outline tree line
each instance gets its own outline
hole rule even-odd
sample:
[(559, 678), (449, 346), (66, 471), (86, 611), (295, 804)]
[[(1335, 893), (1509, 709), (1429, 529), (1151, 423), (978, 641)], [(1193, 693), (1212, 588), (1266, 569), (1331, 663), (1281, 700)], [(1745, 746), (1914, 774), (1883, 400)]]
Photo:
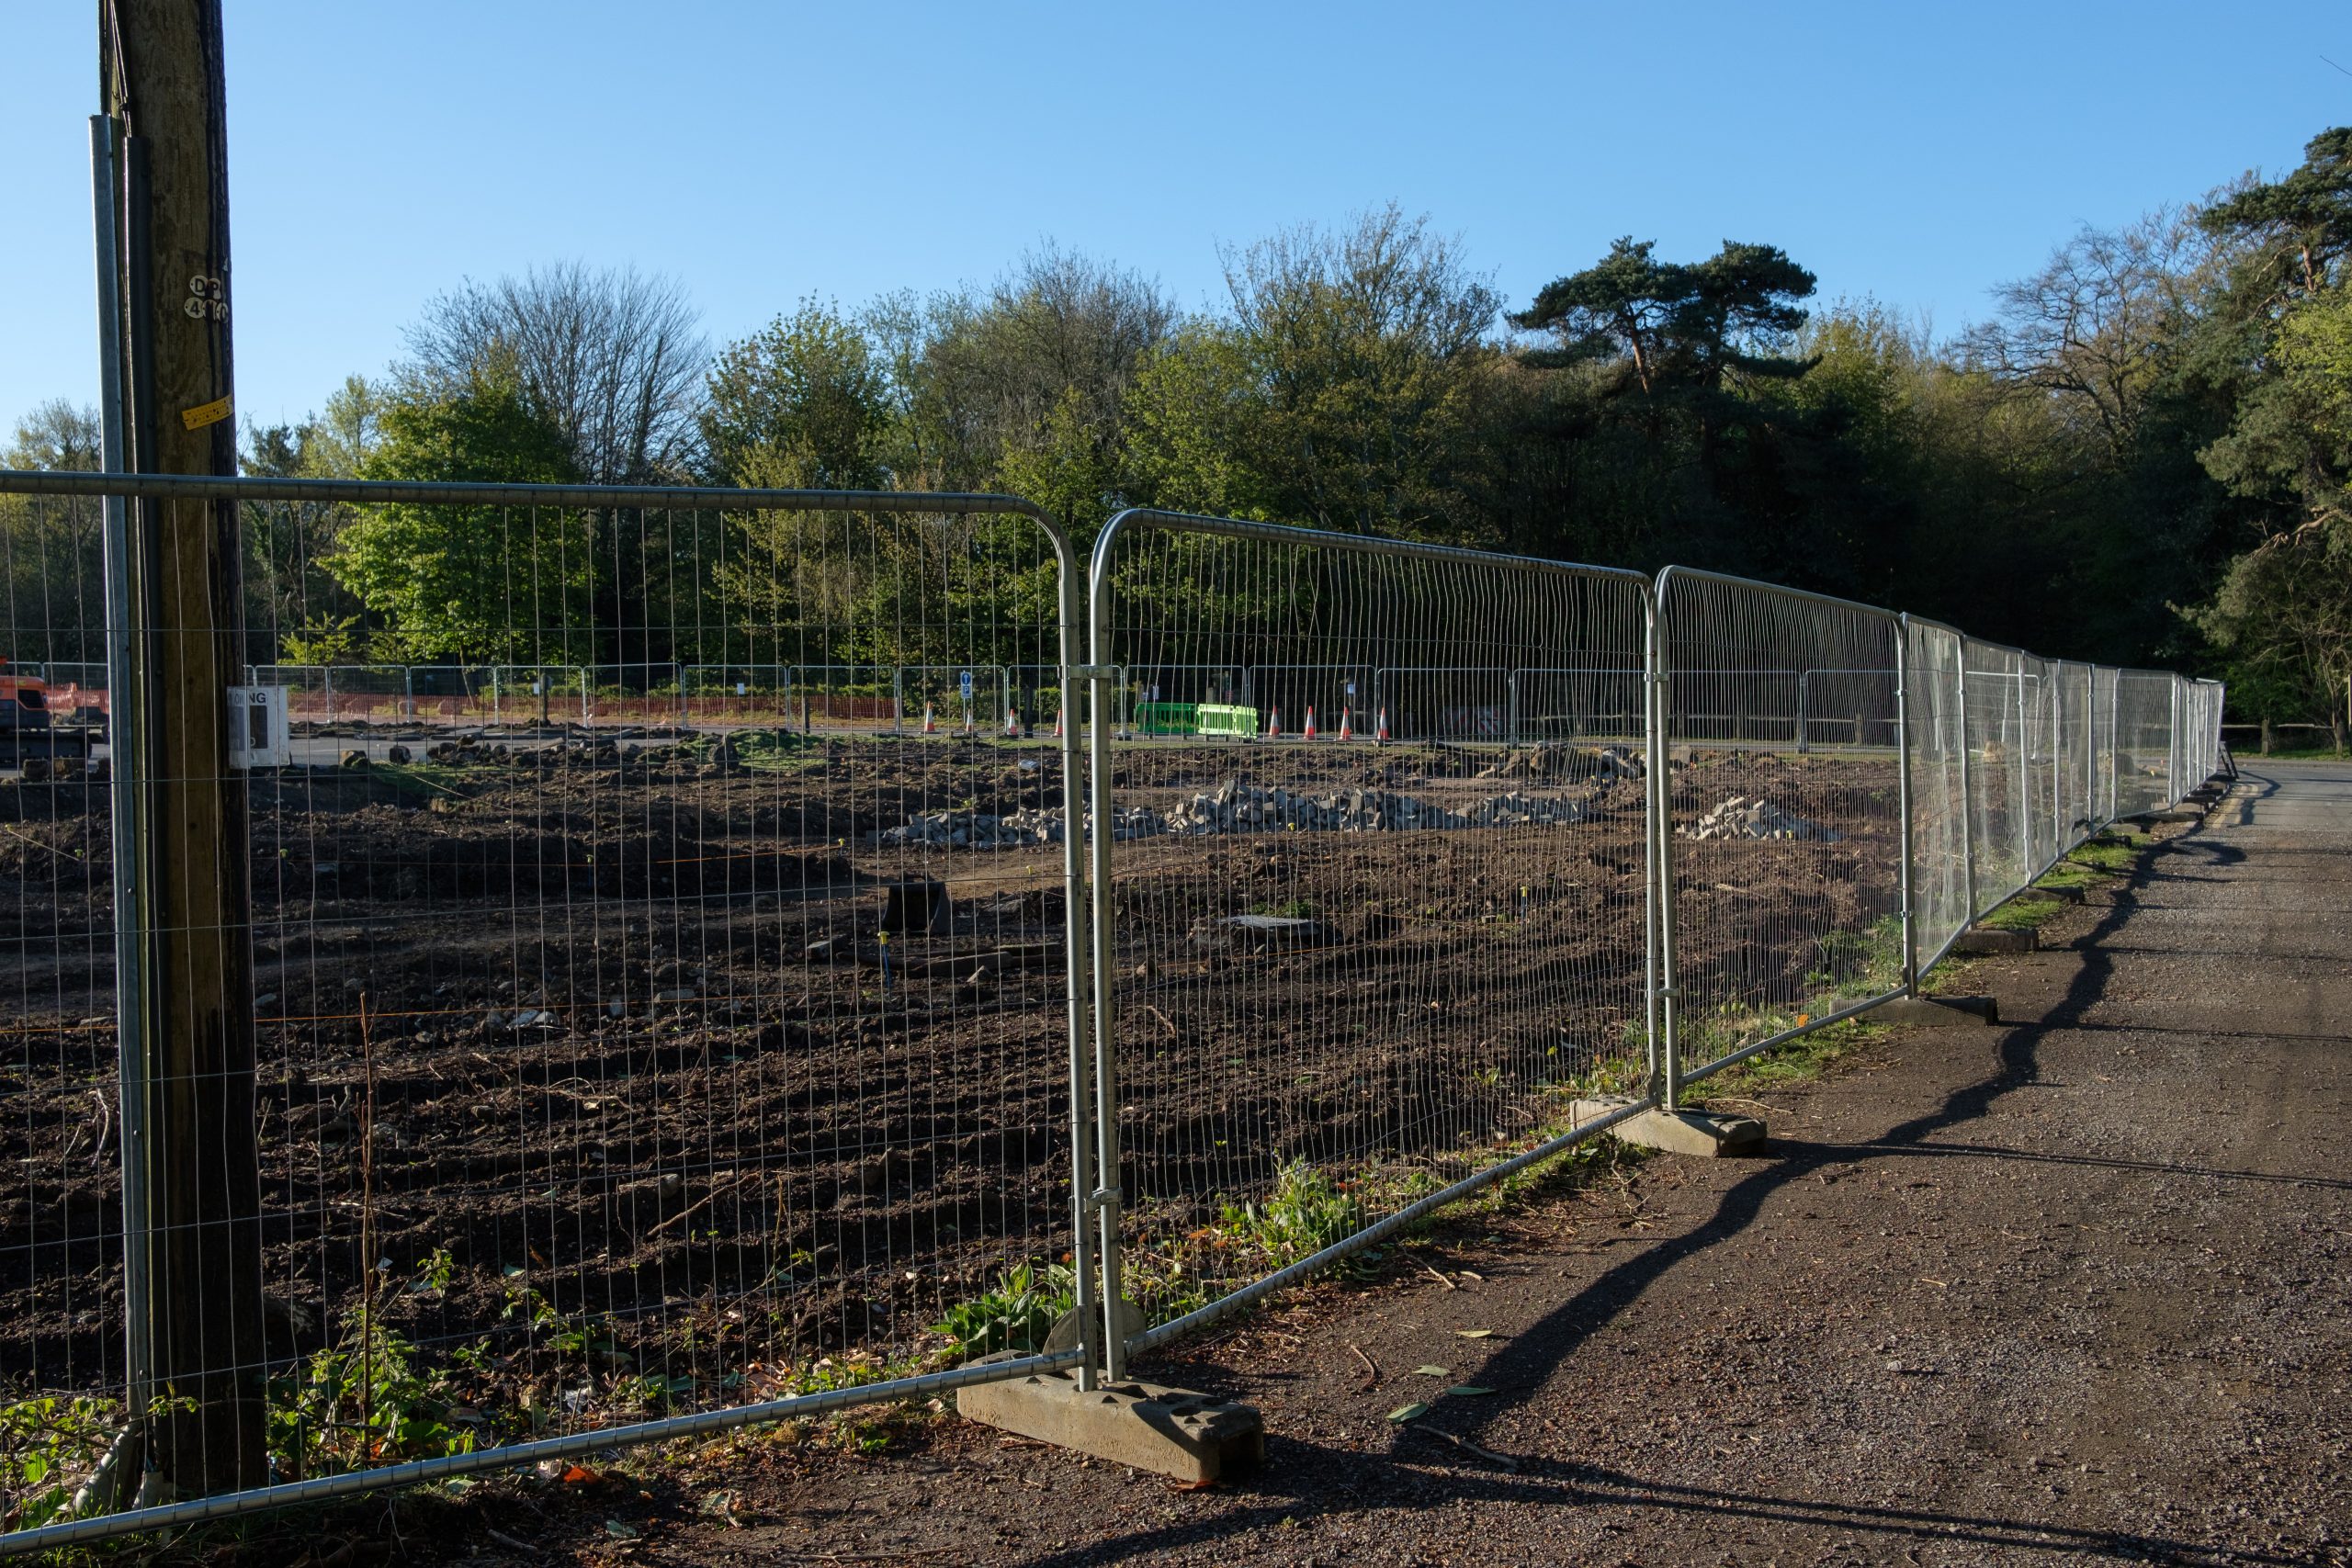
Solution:
[[(1713, 255), (1672, 260), (1636, 238), (1526, 294), (1507, 293), (1449, 238), (1391, 207), (1227, 250), (1218, 305), (1189, 311), (1136, 271), (1047, 245), (982, 288), (799, 303), (742, 339), (710, 346), (684, 290), (669, 279), (566, 263), (442, 294), (409, 330), (407, 356), (378, 377), (353, 376), (306, 420), (245, 431), (245, 469), (259, 475), (1012, 492), (1046, 505), (1083, 547), (1114, 511), (1141, 504), (1654, 570), (1671, 559), (1901, 607), (2056, 657), (2186, 666), (2228, 678), (2240, 716), (2342, 722), (2352, 666), (2352, 129), (2334, 129), (2280, 179), (2250, 176), (2114, 231), (2086, 230), (2057, 245), (2043, 268), (1997, 288), (1989, 316), (1944, 339), (1874, 299), (1820, 300), (1814, 274), (1772, 244), (1726, 242)], [(467, 661), (548, 657), (617, 663), (760, 657), (758, 626), (807, 622), (818, 589), (803, 581), (807, 517), (730, 513), (729, 539), (679, 539), (661, 514), (502, 513), (388, 506), (255, 509), (247, 531), (250, 615), (290, 660)], [(877, 604), (911, 574), (1028, 581), (1002, 525), (971, 527), (944, 565), (872, 544), (862, 576), (820, 592)], [(88, 416), (52, 403), (19, 428), (12, 465), (95, 466)], [(41, 624), (36, 604), (68, 545), (19, 538), (5, 565), (18, 627)], [(742, 613), (713, 622), (681, 596), (726, 598)], [(857, 656), (908, 657), (883, 637)]]

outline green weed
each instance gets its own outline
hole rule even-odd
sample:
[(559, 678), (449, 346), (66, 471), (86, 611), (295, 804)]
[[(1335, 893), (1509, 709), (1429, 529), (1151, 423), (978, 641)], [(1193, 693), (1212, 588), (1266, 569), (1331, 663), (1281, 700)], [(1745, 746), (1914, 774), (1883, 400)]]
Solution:
[(1273, 1190), (1262, 1203), (1227, 1204), (1220, 1213), (1220, 1228), (1278, 1264), (1286, 1264), (1340, 1242), (1362, 1226), (1362, 1208), (1356, 1197), (1302, 1159), (1282, 1168)]
[(266, 1441), (278, 1471), (289, 1478), (308, 1477), (401, 1460), (436, 1458), (470, 1452), (476, 1444), (473, 1429), (455, 1417), (461, 1405), (441, 1373), (420, 1367), (415, 1347), (362, 1305), (345, 1314), (338, 1340), (269, 1382)]
[(978, 1356), (1007, 1349), (1027, 1353), (1042, 1347), (1054, 1324), (1075, 1305), (1076, 1281), (1073, 1270), (1064, 1264), (1038, 1265), (1024, 1262), (1002, 1272), (995, 1287), (974, 1300), (957, 1304), (930, 1331), (946, 1336), (966, 1355)]

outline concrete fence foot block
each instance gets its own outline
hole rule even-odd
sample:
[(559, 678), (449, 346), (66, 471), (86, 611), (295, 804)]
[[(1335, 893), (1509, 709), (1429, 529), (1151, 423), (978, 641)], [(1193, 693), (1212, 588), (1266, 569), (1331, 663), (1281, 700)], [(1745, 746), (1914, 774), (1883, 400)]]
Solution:
[(1957, 996), (1950, 997), (1898, 997), (1880, 1005), (1863, 1016), (1874, 1021), (1942, 1027), (1991, 1025), (1998, 1022), (1997, 1004), (1993, 997)]
[(1074, 1374), (1048, 1373), (958, 1390), (957, 1411), (967, 1419), (1118, 1463), (1195, 1484), (1262, 1461), (1265, 1438), (1261, 1415), (1255, 1408), (1196, 1393), (1131, 1381), (1081, 1392)]
[[(1625, 1143), (1663, 1152), (1702, 1157), (1723, 1157), (1760, 1152), (1767, 1140), (1766, 1123), (1752, 1117), (1682, 1110), (1670, 1111), (1650, 1110), (1611, 1126), (1609, 1134)], [(1623, 1109), (1624, 1101), (1578, 1100), (1572, 1105), (1572, 1122), (1579, 1124)]]

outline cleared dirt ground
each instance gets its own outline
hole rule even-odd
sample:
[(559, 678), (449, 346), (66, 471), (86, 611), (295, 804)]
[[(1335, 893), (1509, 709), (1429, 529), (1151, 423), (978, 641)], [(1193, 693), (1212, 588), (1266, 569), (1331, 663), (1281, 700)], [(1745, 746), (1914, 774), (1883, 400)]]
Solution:
[[(406, 1510), (412, 1560), (468, 1562), (1160, 1563), (2031, 1563), (2062, 1560), (2329, 1563), (2352, 1561), (2346, 1444), (2352, 1443), (2352, 1186), (2343, 1162), (2352, 1114), (2352, 771), (2274, 763), (2044, 934), (2052, 951), (1977, 964), (1962, 983), (2000, 998), (2005, 1027), (1888, 1031), (1820, 1082), (1767, 1092), (1774, 1142), (1765, 1158), (1708, 1165), (1655, 1158), (1498, 1218), (1465, 1220), (1370, 1287), (1319, 1286), (1143, 1371), (1247, 1396), (1264, 1408), (1272, 1441), (1264, 1471), (1204, 1494), (947, 1422), (920, 1424), (871, 1458), (773, 1444), (643, 1484), (504, 1486), (489, 1506)], [(322, 1541), (356, 1562), (392, 1546), (379, 1511)], [(1438, 1399), (1424, 1364), (1494, 1394)], [(1386, 1414), (1419, 1399), (1431, 1414), (1399, 1426)]]

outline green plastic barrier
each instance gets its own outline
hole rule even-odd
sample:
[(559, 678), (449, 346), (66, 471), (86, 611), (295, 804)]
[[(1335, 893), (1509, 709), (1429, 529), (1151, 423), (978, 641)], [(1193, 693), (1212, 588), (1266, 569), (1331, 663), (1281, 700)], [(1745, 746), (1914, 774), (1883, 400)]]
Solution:
[(1160, 702), (1144, 702), (1137, 705), (1134, 716), (1134, 729), (1148, 735), (1188, 735), (1197, 733), (1198, 705)]
[(1257, 735), (1259, 728), (1259, 710), (1253, 706), (1220, 705), (1200, 705), (1197, 709), (1197, 734), (1248, 737)]

